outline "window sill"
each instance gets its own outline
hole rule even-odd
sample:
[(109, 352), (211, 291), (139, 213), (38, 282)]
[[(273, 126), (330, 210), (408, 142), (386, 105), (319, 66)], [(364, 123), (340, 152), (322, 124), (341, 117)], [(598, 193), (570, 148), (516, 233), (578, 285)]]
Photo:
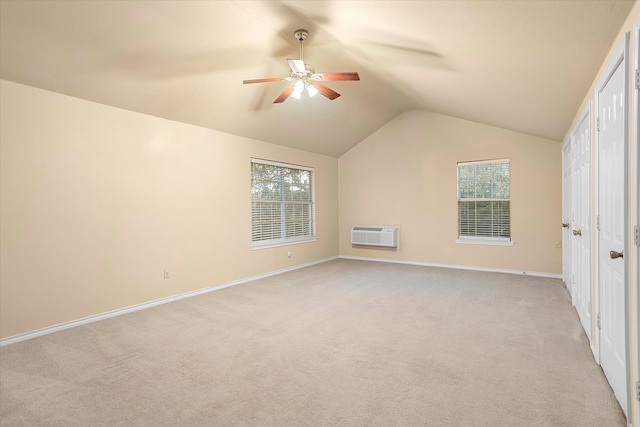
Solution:
[(286, 246), (317, 241), (317, 237), (307, 237), (305, 238), (281, 240), (275, 240), (264, 242), (256, 242), (252, 243), (251, 248), (253, 250), (258, 250), (276, 247)]
[(475, 239), (467, 238), (459, 238), (461, 239), (456, 239), (455, 243), (466, 244), (480, 245), (501, 246), (512, 246), (516, 243), (510, 240), (494, 239), (483, 239), (479, 238)]

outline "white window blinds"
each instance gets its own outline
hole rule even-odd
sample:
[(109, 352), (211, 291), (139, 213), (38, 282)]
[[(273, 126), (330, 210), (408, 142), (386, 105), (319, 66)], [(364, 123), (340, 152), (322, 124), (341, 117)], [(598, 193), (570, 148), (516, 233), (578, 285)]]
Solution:
[(251, 159), (252, 247), (264, 247), (315, 240), (314, 168), (257, 159)]
[(504, 240), (510, 240), (511, 236), (510, 221), (510, 160), (492, 160), (488, 161), (458, 163), (458, 233), (460, 239), (473, 238)]

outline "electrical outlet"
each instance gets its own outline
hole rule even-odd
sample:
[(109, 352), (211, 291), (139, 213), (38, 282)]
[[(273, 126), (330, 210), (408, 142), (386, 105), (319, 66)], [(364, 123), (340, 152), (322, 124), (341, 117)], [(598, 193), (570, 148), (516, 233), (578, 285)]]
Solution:
[(555, 246), (557, 248), (562, 248), (562, 242), (560, 241), (556, 241)]
[(290, 258), (292, 257), (292, 253), (291, 252), (287, 252), (287, 257)]
[(164, 270), (164, 279), (169, 279), (170, 277), (170, 275), (168, 271), (166, 270)]

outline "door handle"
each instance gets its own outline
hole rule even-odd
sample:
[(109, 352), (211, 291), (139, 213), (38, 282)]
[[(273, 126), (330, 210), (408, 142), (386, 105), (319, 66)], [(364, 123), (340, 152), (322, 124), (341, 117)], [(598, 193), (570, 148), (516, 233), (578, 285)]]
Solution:
[(581, 236), (582, 234), (580, 229), (576, 230), (573, 230), (572, 232), (574, 236)]
[(565, 228), (569, 228), (569, 223), (562, 223), (562, 227)]
[(611, 250), (613, 251), (610, 251), (610, 258), (612, 259), (623, 258), (623, 251), (619, 252), (615, 251)]

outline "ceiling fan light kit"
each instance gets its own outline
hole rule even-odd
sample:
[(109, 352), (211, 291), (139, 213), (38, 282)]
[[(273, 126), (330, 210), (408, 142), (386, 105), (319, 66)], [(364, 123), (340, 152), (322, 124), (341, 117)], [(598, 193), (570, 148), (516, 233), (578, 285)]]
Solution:
[(288, 77), (278, 78), (268, 78), (244, 80), (242, 84), (265, 83), (270, 82), (287, 81), (292, 82), (279, 95), (274, 101), (274, 103), (281, 103), (290, 97), (300, 99), (303, 93), (307, 93), (310, 98), (319, 93), (332, 101), (341, 95), (324, 84), (320, 81), (356, 81), (360, 80), (357, 72), (340, 72), (316, 73), (315, 69), (312, 65), (304, 63), (303, 54), (303, 42), (308, 38), (308, 31), (304, 29), (299, 29), (294, 32), (295, 39), (299, 41), (300, 47), (300, 59), (287, 59), (291, 72)]

